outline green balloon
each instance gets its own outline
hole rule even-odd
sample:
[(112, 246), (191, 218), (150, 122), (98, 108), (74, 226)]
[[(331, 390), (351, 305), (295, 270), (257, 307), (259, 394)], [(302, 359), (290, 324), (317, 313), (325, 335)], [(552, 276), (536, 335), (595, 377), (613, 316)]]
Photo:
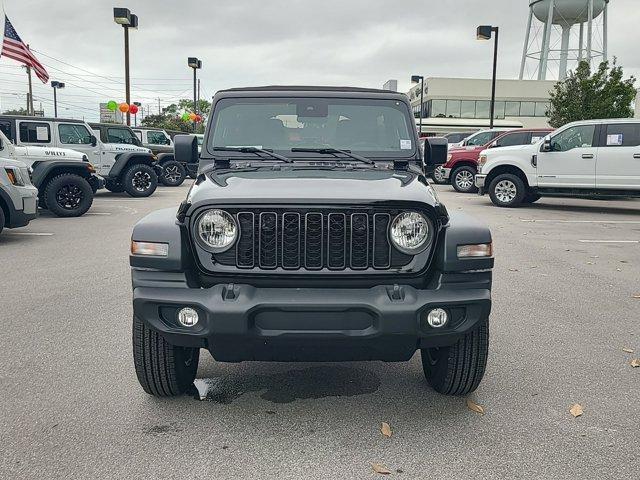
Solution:
[(188, 113), (184, 113), (181, 118), (183, 119), (181, 120), (188, 121), (190, 118)]
[(107, 102), (107, 109), (111, 111), (115, 111), (116, 110), (118, 106), (116, 102), (112, 100)]

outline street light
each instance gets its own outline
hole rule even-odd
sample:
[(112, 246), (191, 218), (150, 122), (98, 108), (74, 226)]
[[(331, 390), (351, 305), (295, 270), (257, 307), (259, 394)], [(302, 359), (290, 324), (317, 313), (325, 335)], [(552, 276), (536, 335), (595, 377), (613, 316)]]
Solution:
[(424, 84), (424, 77), (419, 75), (412, 75), (411, 79), (412, 83), (420, 83), (420, 111), (419, 116), (420, 114), (419, 123), (419, 138), (422, 134), (422, 128), (423, 106)]
[[(188, 57), (188, 66), (193, 69), (193, 81), (194, 111), (193, 113), (197, 115), (197, 89), (196, 85), (197, 85), (196, 73), (197, 69), (202, 69), (202, 61), (195, 57)], [(196, 122), (194, 119), (194, 133), (196, 130)]]
[(499, 27), (487, 26), (477, 26), (477, 40), (490, 40), (493, 32), (495, 32), (494, 43), (493, 71), (492, 80), (492, 90), (490, 108), (490, 129), (493, 129), (494, 125), (495, 103), (496, 80), (497, 66), (497, 53), (498, 47)]
[(51, 81), (51, 87), (53, 88), (54, 98), (54, 117), (58, 118), (57, 117), (57, 89), (63, 88), (65, 87), (65, 83), (56, 81)]
[[(128, 106), (130, 103), (130, 86), (129, 63), (129, 28), (138, 28), (138, 19), (137, 15), (133, 14), (126, 8), (120, 8), (116, 7), (113, 12), (114, 20), (115, 22), (123, 27), (124, 31), (125, 64), (125, 100)], [(127, 125), (130, 125), (130, 114), (127, 110), (126, 117)]]

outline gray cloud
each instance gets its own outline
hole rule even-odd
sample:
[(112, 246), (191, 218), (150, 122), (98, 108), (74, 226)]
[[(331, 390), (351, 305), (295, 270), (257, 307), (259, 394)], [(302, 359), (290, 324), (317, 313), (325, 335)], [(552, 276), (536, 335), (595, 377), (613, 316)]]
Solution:
[[(495, 24), (501, 27), (499, 77), (512, 78), (518, 74), (528, 5), (526, 0), (450, 0), (445, 2), (410, 0), (398, 1), (362, 0), (312, 2), (299, 0), (175, 1), (129, 0), (125, 5), (140, 16), (140, 29), (131, 33), (132, 75), (134, 79), (132, 98), (157, 107), (157, 96), (164, 106), (179, 96), (190, 97), (191, 72), (186, 65), (186, 56), (197, 55), (205, 64), (200, 74), (204, 95), (210, 96), (218, 89), (234, 86), (272, 84), (336, 84), (378, 87), (389, 78), (399, 79), (402, 90), (409, 88), (409, 75), (489, 77), (491, 69), (491, 43), (475, 40), (475, 27), (479, 24)], [(99, 100), (123, 100), (123, 32), (112, 20), (113, 1), (60, 0), (56, 2), (41, 0), (5, 0), (5, 7), (18, 32), (34, 49), (67, 63), (110, 78), (96, 77), (41, 55), (53, 79), (67, 82), (68, 88), (60, 94), (60, 101), (66, 103), (63, 113), (95, 119)], [(625, 68), (627, 74), (640, 74), (640, 61), (635, 40), (639, 16), (636, 0), (612, 0), (610, 12), (610, 51)], [(24, 93), (24, 77), (14, 61), (2, 59), (0, 63), (0, 96), (3, 109), (25, 101), (6, 92)], [(50, 112), (51, 88), (37, 84), (35, 94)]]

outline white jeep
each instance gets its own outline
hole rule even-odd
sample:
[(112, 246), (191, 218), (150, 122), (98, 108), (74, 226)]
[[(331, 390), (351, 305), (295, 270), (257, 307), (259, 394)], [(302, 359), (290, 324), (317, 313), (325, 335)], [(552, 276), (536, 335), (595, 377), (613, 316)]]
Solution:
[(42, 118), (0, 115), (0, 127), (15, 145), (22, 146), (57, 147), (74, 150), (83, 153), (95, 167), (98, 174), (104, 178), (106, 188), (113, 192), (125, 192), (134, 197), (148, 197), (156, 190), (160, 169), (157, 165), (156, 161), (150, 150), (141, 146), (110, 143), (103, 143), (94, 135), (90, 126), (81, 120), (54, 118)]
[(550, 134), (536, 144), (491, 149), (481, 152), (479, 160), (479, 170), (474, 179), (481, 195), (488, 192), (493, 203), (501, 207), (513, 207), (537, 201), (542, 196), (625, 196), (640, 197), (640, 119), (613, 119), (609, 120), (593, 120), (570, 123)]
[[(95, 173), (95, 169), (84, 154), (73, 150), (51, 147), (27, 146), (14, 146), (4, 133), (4, 129), (0, 129), (0, 157), (21, 162), (27, 167), (33, 184), (38, 190), (38, 202), (40, 207), (48, 209), (54, 214), (60, 217), (76, 217), (82, 215), (92, 206), (94, 192), (102, 186), (103, 182)], [(24, 184), (24, 171), (21, 176)]]

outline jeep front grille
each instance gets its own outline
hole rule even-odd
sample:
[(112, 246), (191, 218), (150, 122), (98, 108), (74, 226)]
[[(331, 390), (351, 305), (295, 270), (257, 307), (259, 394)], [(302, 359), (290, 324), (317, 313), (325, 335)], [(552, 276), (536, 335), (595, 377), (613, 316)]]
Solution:
[(233, 248), (226, 252), (212, 255), (214, 262), (243, 269), (271, 270), (275, 269), (294, 270), (365, 270), (371, 268), (381, 270), (403, 267), (410, 263), (413, 257), (403, 254), (392, 248), (387, 235), (388, 227), (395, 212), (381, 212), (331, 209), (303, 210), (283, 210), (239, 210), (230, 212), (236, 219), (239, 230), (239, 237)]

